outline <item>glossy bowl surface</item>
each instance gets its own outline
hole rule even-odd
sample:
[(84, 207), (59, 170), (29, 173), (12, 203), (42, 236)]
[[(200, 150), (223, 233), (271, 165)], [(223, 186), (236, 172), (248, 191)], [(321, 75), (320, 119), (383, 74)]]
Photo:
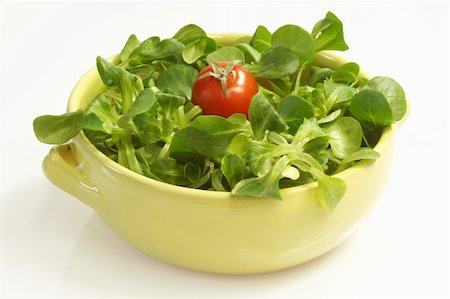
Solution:
[[(263, 198), (234, 197), (229, 193), (191, 189), (172, 185), (153, 180), (137, 174), (107, 158), (90, 143), (82, 132), (68, 144), (54, 147), (45, 158), (43, 165), (45, 174), (55, 185), (76, 197), (89, 206), (119, 235), (138, 248), (156, 258), (183, 267), (217, 273), (253, 273), (273, 271), (297, 265), (322, 255), (343, 242), (372, 207), (387, 180), (392, 158), (392, 148), (395, 126), (385, 129), (375, 149), (382, 157), (375, 161), (363, 161), (337, 175), (347, 183), (346, 195), (331, 214), (322, 209), (316, 197), (317, 182), (281, 190), (283, 201)], [(100, 90), (102, 84), (96, 69), (92, 68), (77, 83), (70, 97), (67, 111), (74, 111), (85, 106)], [(319, 64), (335, 67), (346, 62), (341, 58), (327, 52), (319, 58)], [(225, 43), (236, 39), (236, 35), (218, 35), (213, 36), (219, 41)]]

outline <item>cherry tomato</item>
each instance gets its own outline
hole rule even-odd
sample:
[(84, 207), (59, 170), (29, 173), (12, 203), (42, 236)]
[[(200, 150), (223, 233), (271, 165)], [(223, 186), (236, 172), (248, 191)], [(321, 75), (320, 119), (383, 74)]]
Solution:
[(215, 115), (227, 117), (235, 113), (243, 113), (248, 119), (248, 109), (253, 96), (258, 92), (258, 86), (255, 79), (249, 71), (242, 66), (228, 61), (216, 62), (215, 67), (210, 65), (200, 72), (193, 86), (192, 97), (192, 102), (201, 107), (203, 114), (210, 115)]

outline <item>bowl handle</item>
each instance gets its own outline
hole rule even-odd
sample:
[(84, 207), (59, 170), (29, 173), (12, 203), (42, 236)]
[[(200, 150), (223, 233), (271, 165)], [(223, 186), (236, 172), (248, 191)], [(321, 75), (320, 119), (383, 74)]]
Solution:
[(100, 212), (104, 212), (104, 197), (101, 192), (89, 180), (83, 172), (80, 166), (80, 162), (76, 160), (70, 144), (66, 144), (53, 147), (43, 161), (43, 169), (45, 174), (50, 181), (59, 188), (74, 196), (90, 207)]

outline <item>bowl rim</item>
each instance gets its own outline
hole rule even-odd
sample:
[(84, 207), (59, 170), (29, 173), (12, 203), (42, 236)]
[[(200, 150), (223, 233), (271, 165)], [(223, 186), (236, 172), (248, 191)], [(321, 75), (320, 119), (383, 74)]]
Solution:
[[(188, 194), (199, 197), (213, 197), (217, 199), (227, 199), (233, 196), (230, 191), (217, 191), (198, 189), (175, 185), (153, 179), (135, 172), (121, 165), (108, 157), (99, 150), (91, 143), (82, 130), (79, 134), (70, 141), (85, 148), (98, 160), (104, 165), (116, 173), (121, 174), (139, 182), (162, 190), (184, 195)], [(78, 110), (80, 100), (83, 99), (83, 90), (85, 90), (85, 86), (90, 84), (93, 79), (98, 75), (97, 68), (94, 66), (86, 71), (78, 81), (71, 92), (67, 106), (67, 112), (72, 112)], [(398, 122), (384, 128), (379, 140), (373, 149), (382, 156), (389, 144), (393, 140), (393, 136), (398, 126)], [(377, 160), (361, 160), (352, 166), (332, 176), (345, 180), (364, 171), (373, 164)], [(288, 193), (297, 193), (318, 188), (318, 181), (305, 184), (284, 188), (280, 188), (280, 192), (284, 200), (289, 199)], [(320, 53), (325, 57), (325, 60), (331, 59), (340, 63), (345, 63), (349, 61), (331, 51), (324, 51)], [(218, 38), (241, 37), (249, 34), (239, 33), (215, 33), (208, 36)], [(370, 79), (371, 76), (361, 70), (360, 75)], [(119, 56), (114, 54), (108, 60), (113, 61)]]

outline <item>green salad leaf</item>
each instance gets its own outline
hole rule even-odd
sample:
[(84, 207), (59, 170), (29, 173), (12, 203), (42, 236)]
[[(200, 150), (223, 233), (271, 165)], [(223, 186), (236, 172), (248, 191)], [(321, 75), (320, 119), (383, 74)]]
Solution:
[(197, 74), (198, 73), (196, 69), (190, 66), (181, 64), (177, 64), (172, 66), (161, 72), (156, 82), (156, 86), (162, 91), (171, 93), (175, 95), (184, 97), (187, 99), (191, 99), (192, 90), (192, 86), (195, 81)]
[(248, 65), (247, 68), (254, 76), (269, 79), (275, 79), (284, 77), (293, 73), (298, 69), (299, 65), (299, 60), (297, 54), (291, 50), (287, 48), (281, 47), (275, 47), (277, 48), (272, 48), (264, 52), (261, 56), (258, 62), (252, 65)]
[(249, 110), (249, 119), (252, 126), (253, 131), (257, 139), (262, 139), (265, 135), (267, 130), (278, 132), (287, 130), (288, 126), (270, 103), (268, 99), (261, 93), (257, 93), (253, 98), (250, 105)]
[(226, 119), (218, 116), (205, 116), (198, 116), (191, 124), (191, 125), (177, 132), (173, 138), (169, 150), (170, 155), (180, 161), (186, 162), (203, 160), (205, 158), (210, 158), (216, 160), (220, 160), (225, 154), (233, 138), (244, 130), (241, 125), (233, 123)]
[(332, 78), (334, 82), (348, 84), (352, 84), (357, 82), (358, 80), (359, 69), (359, 65), (353, 62), (349, 62), (344, 64), (337, 69), (335, 71), (332, 75), (331, 78)]
[(314, 112), (313, 108), (310, 103), (301, 97), (293, 95), (289, 95), (281, 100), (278, 106), (278, 112), (282, 119), (285, 121), (289, 128), (287, 133), (294, 134), (298, 131), (299, 126), (303, 123), (304, 119), (306, 119), (314, 117)]
[(325, 127), (325, 131), (330, 138), (330, 146), (333, 153), (337, 158), (343, 159), (348, 156), (354, 153), (360, 149), (362, 140), (362, 129), (360, 123), (352, 117), (343, 116), (345, 117), (340, 117), (335, 120), (330, 124)]
[(220, 48), (213, 52), (209, 54), (206, 58), (207, 61), (236, 61), (234, 60), (240, 61), (244, 61), (244, 54), (239, 48), (232, 46), (226, 46), (221, 48)]
[(33, 126), (36, 137), (41, 142), (49, 144), (60, 144), (64, 143), (68, 141), (74, 137), (81, 131), (82, 127), (82, 122), (84, 111), (78, 110), (79, 111), (67, 113), (62, 115), (45, 115), (37, 117), (33, 122)]
[(320, 203), (327, 211), (331, 212), (335, 208), (338, 203), (343, 197), (346, 191), (346, 185), (344, 181), (338, 178), (326, 175), (319, 171), (314, 170), (312, 174), (313, 174), (318, 182), (318, 196)]
[(186, 45), (196, 40), (201, 39), (207, 36), (206, 32), (200, 27), (194, 24), (188, 24), (180, 29), (173, 37), (175, 39), (181, 42)]
[[(239, 43), (235, 45), (236, 48), (240, 50), (245, 54), (243, 55), (248, 55), (249, 59), (247, 59), (251, 62), (257, 63), (261, 58), (261, 54), (254, 48), (250, 45), (245, 43)], [(245, 59), (241, 61), (245, 61)]]
[(393, 119), (396, 121), (400, 120), (406, 113), (406, 99), (405, 94), (401, 86), (394, 80), (388, 77), (377, 76), (369, 80), (363, 89), (375, 90), (383, 94), (388, 102), (393, 114)]
[(205, 52), (207, 45), (207, 40), (206, 38), (203, 38), (195, 40), (188, 44), (186, 46), (182, 51), (182, 57), (185, 62), (189, 64), (191, 64), (198, 60)]
[(160, 42), (160, 38), (156, 36), (154, 36), (145, 40), (138, 45), (130, 54), (128, 58), (128, 60), (135, 58), (139, 56), (141, 52), (144, 52), (151, 49), (152, 48)]
[(135, 116), (144, 113), (153, 107), (156, 103), (156, 99), (155, 94), (152, 89), (148, 88), (146, 88), (140, 92), (133, 103), (130, 108), (124, 115), (127, 116)]
[(285, 156), (276, 161), (268, 172), (268, 173), (261, 177), (250, 178), (241, 180), (232, 190), (232, 194), (242, 196), (265, 197), (272, 198), (282, 200), (279, 188), (279, 181), (282, 177), (282, 173), (289, 164), (289, 158)]
[(377, 91), (369, 90), (362, 90), (353, 96), (350, 107), (350, 111), (355, 118), (363, 124), (363, 126), (369, 127), (378, 126), (387, 126), (391, 124), (394, 120), (392, 111), (387, 100), (383, 94)]
[(245, 178), (246, 172), (246, 164), (244, 159), (240, 156), (236, 154), (228, 154), (221, 160), (221, 169), (220, 167), (222, 173), (226, 179), (230, 187), (232, 188), (239, 182)]
[(101, 131), (106, 133), (111, 134), (114, 127), (119, 118), (119, 116), (116, 110), (113, 106), (111, 102), (107, 97), (103, 95), (99, 95), (94, 99), (90, 102), (84, 113), (82, 120), (82, 126), (84, 129), (88, 129), (96, 131)]
[(347, 156), (343, 159), (341, 161), (335, 173), (337, 173), (349, 167), (349, 165), (353, 162), (361, 160), (374, 160), (379, 158), (380, 157), (379, 153), (374, 150), (370, 148), (365, 147), (361, 147), (359, 150)]
[(143, 84), (142, 79), (138, 76), (134, 75), (122, 68), (114, 65), (101, 57), (97, 57), (97, 68), (103, 82), (107, 86), (116, 86), (119, 90), (121, 94), (121, 100), (122, 110), (125, 114), (132, 104), (134, 100), (143, 88)]
[(316, 23), (313, 29), (311, 34), (314, 39), (315, 47), (317, 52), (324, 50), (337, 50), (344, 51), (348, 49), (348, 45), (346, 43), (344, 39), (343, 29), (343, 25), (341, 21), (332, 12), (328, 12), (325, 18)]
[(282, 47), (287, 48), (295, 52), (298, 56), (300, 65), (312, 61), (315, 55), (315, 47), (314, 42), (311, 36), (307, 31), (300, 27), (295, 25), (284, 25), (275, 31), (272, 36), (272, 48)]
[(120, 53), (119, 56), (121, 62), (124, 62), (128, 60), (131, 54), (137, 47), (141, 44), (137, 38), (136, 35), (132, 34), (128, 39), (124, 47)]
[(256, 30), (251, 39), (249, 43), (252, 47), (261, 53), (270, 48), (271, 48), (272, 42), (272, 35), (265, 26), (259, 25)]
[(156, 60), (163, 59), (170, 57), (174, 55), (181, 54), (182, 50), (184, 49), (185, 45), (176, 39), (166, 39), (161, 41), (149, 49), (141, 51), (140, 54), (141, 57), (144, 62), (151, 62)]

